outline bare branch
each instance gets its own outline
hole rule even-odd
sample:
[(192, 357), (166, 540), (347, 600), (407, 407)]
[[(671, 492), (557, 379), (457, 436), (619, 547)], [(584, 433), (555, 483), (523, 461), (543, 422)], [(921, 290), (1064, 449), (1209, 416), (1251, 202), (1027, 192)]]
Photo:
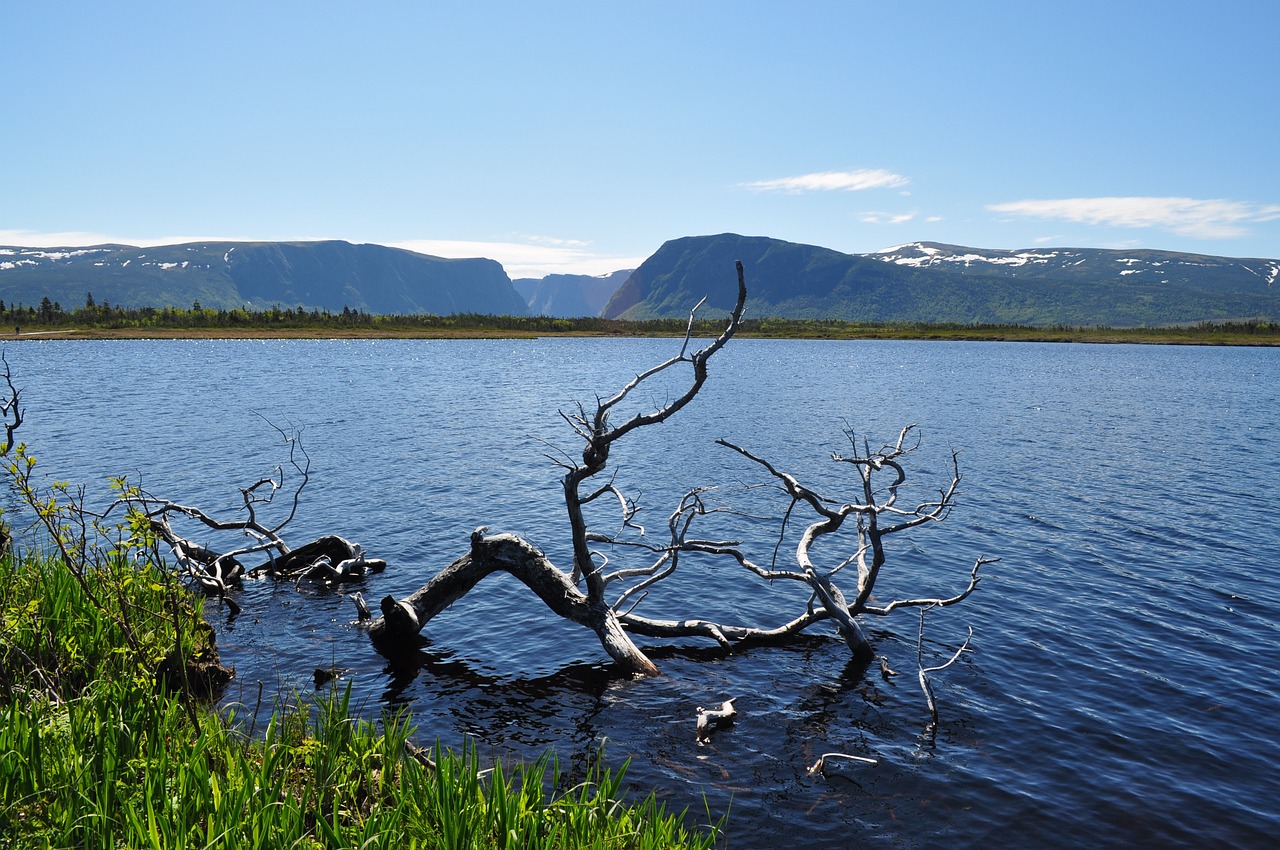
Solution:
[[(695, 319), (703, 301), (693, 307), (678, 354), (638, 373), (610, 397), (596, 396), (593, 410), (582, 404), (559, 415), (584, 442), (580, 462), (567, 451), (547, 456), (566, 471), (562, 480), (573, 551), (572, 571), (561, 571), (528, 541), (514, 535), (489, 535), (483, 526), (471, 535), (471, 549), (406, 600), (387, 597), (369, 631), (381, 646), (400, 643), (494, 571), (506, 571), (522, 581), (557, 614), (594, 630), (608, 653), (627, 672), (648, 674), (657, 670), (631, 637), (710, 639), (728, 651), (741, 642), (783, 642), (824, 621), (832, 621), (855, 657), (869, 664), (876, 657), (857, 617), (865, 613), (884, 615), (902, 607), (945, 607), (963, 601), (977, 588), (980, 567), (992, 559), (978, 559), (967, 586), (955, 596), (908, 598), (873, 607), (869, 602), (886, 559), (884, 537), (946, 518), (954, 507), (961, 479), (956, 452), (951, 453), (952, 480), (931, 499), (912, 506), (903, 504), (908, 490), (907, 457), (921, 446), (916, 425), (905, 425), (892, 441), (873, 452), (867, 439), (845, 429), (853, 454), (831, 454), (831, 460), (854, 468), (853, 499), (833, 498), (810, 487), (775, 463), (725, 439), (716, 440), (762, 469), (788, 500), (767, 567), (757, 564), (740, 540), (696, 536), (694, 525), (709, 514), (747, 515), (707, 504), (707, 487), (689, 489), (668, 517), (666, 539), (656, 540), (635, 520), (641, 507), (611, 478), (590, 490), (585, 483), (607, 469), (613, 444), (637, 428), (662, 422), (686, 407), (707, 381), (707, 360), (737, 332), (746, 305), (743, 267), (738, 263), (738, 300), (722, 333), (706, 347), (691, 352)], [(668, 619), (647, 618), (635, 612), (659, 582), (669, 579), (689, 555), (731, 560), (760, 579), (804, 582), (809, 592), (802, 611), (775, 625), (723, 623), (697, 616)], [(617, 424), (610, 419), (656, 377), (687, 363), (692, 367), (693, 377), (683, 392)], [(616, 500), (622, 520), (613, 533), (590, 529), (584, 512), (588, 505)], [(782, 566), (784, 543), (796, 540), (793, 564)], [(849, 581), (856, 564), (856, 584), (847, 595), (840, 583)], [(806, 524), (797, 532), (790, 527), (803, 516)], [(618, 589), (611, 603), (605, 599), (609, 587)], [(882, 661), (882, 676), (896, 675)], [(611, 569), (610, 557), (618, 558), (619, 566)]]
[(959, 603), (968, 597), (976, 588), (980, 580), (979, 570), (983, 565), (998, 562), (1001, 558), (993, 558), (979, 557), (972, 568), (969, 582), (965, 589), (958, 594), (948, 598), (933, 598), (896, 600), (883, 607), (865, 606), (862, 610), (866, 613), (884, 616), (899, 608), (914, 607), (945, 607)]
[[(310, 474), (310, 458), (301, 441), (299, 431), (291, 435), (264, 418), (277, 432), (289, 446), (288, 462), (301, 477), (300, 481), (293, 491), (290, 510), (286, 516), (271, 530), (276, 534), (295, 518), (300, 502), (302, 493), (309, 482)], [(280, 471), (280, 486), (283, 486), (283, 471)], [(302, 455), (303, 463), (298, 462), (298, 455)]]
[[(737, 265), (738, 285), (738, 296), (727, 326), (716, 339), (702, 349), (690, 355), (685, 354), (695, 312), (705, 299), (698, 304), (691, 313), (689, 330), (679, 355), (639, 375), (609, 400), (600, 403), (595, 419), (597, 434), (603, 434), (609, 442), (615, 441), (636, 428), (664, 421), (687, 405), (697, 395), (707, 378), (707, 361), (731, 339), (740, 324), (745, 307), (746, 293), (743, 268), (740, 261)], [(684, 394), (657, 411), (647, 414), (638, 414), (622, 425), (606, 432), (604, 427), (609, 411), (645, 380), (681, 362), (689, 362), (694, 368), (694, 380)]]
[(752, 461), (762, 466), (772, 475), (781, 481), (793, 500), (806, 502), (817, 513), (829, 519), (835, 518), (838, 512), (834, 511), (827, 507), (827, 500), (815, 492), (805, 487), (793, 476), (776, 468), (768, 461), (735, 444), (723, 439), (716, 439), (715, 444), (732, 449)]
[(8, 455), (14, 445), (15, 433), (24, 421), (25, 410), (21, 407), (21, 390), (14, 385), (10, 368), (4, 352), (0, 350), (0, 361), (3, 365), (4, 377), (7, 389), (7, 395), (0, 402), (0, 418), (3, 418), (5, 433), (4, 443), (0, 447), (0, 456)]
[(815, 764), (807, 770), (810, 775), (825, 775), (827, 768), (827, 761), (839, 759), (872, 766), (878, 765), (878, 760), (868, 757), (833, 752), (821, 755)]
[(923, 648), (925, 619), (928, 608), (920, 608), (920, 622), (917, 647), (918, 679), (925, 696), (931, 717), (931, 728), (936, 729), (939, 721), (939, 717), (936, 698), (927, 674), (942, 671), (955, 663), (968, 648), (973, 635), (972, 628), (969, 629), (968, 635), (965, 640), (948, 661), (942, 664), (926, 668), (923, 664)]
[(708, 742), (716, 729), (732, 724), (737, 714), (737, 709), (733, 704), (737, 698), (732, 698), (725, 701), (716, 709), (706, 709), (699, 706), (696, 710), (697, 714), (697, 741), (700, 745)]
[[(685, 341), (678, 355), (639, 374), (613, 396), (603, 400), (598, 398), (594, 415), (589, 416), (580, 404), (578, 414), (564, 416), (587, 443), (582, 451), (582, 462), (569, 469), (563, 480), (563, 489), (570, 525), (574, 556), (572, 575), (573, 580), (585, 579), (588, 596), (596, 603), (602, 603), (606, 583), (590, 557), (588, 544), (592, 538), (583, 511), (585, 501), (580, 489), (585, 481), (605, 469), (613, 443), (637, 428), (662, 422), (682, 409), (697, 395), (708, 377), (708, 360), (737, 332), (745, 307), (746, 291), (742, 264), (737, 263), (738, 298), (726, 327), (717, 338), (705, 347), (691, 354), (687, 353), (696, 307), (690, 319)], [(654, 411), (635, 415), (617, 427), (610, 426), (609, 420), (612, 410), (647, 380), (685, 361), (691, 365), (694, 377), (683, 394)]]
[(621, 516), (621, 522), (618, 530), (612, 537), (588, 532), (588, 538), (600, 542), (609, 542), (618, 538), (629, 528), (644, 536), (646, 532), (643, 526), (632, 521), (640, 510), (639, 506), (625, 495), (614, 483), (616, 472), (610, 482), (580, 500), (585, 506), (605, 494), (613, 495), (618, 500)]

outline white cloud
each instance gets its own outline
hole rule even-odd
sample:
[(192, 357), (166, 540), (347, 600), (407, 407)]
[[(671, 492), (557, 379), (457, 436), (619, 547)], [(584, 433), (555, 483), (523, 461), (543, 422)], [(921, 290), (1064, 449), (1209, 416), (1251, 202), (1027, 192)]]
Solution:
[(521, 234), (514, 234), (514, 238), (533, 244), (571, 248), (587, 248), (591, 243), (587, 241), (546, 236), (534, 234)]
[[(41, 248), (62, 247), (80, 247), (98, 244), (104, 244), (117, 241), (103, 235), (83, 232), (55, 232), (49, 233), (15, 229), (0, 230), (0, 244), (25, 247)], [(137, 244), (131, 242), (122, 244)]]
[(892, 225), (905, 223), (914, 219), (917, 213), (894, 213), (871, 211), (860, 213), (859, 218), (861, 222), (869, 224), (888, 224)]
[(1247, 235), (1249, 224), (1280, 219), (1280, 206), (1255, 204), (1221, 199), (1208, 200), (1173, 197), (1098, 197), (1048, 200), (1025, 200), (986, 206), (988, 210), (999, 213), (1043, 219), (1062, 220), (1083, 224), (1138, 228), (1159, 227), (1184, 236), (1204, 238), (1231, 238)]
[(468, 258), (483, 257), (499, 261), (511, 278), (539, 278), (554, 273), (601, 275), (624, 269), (637, 267), (648, 257), (622, 257), (587, 251), (588, 243), (578, 241), (540, 238), (538, 242), (504, 241), (434, 240), (424, 239), (384, 243), (389, 246), (447, 258)]
[[(140, 238), (79, 231), (46, 232), (27, 230), (0, 230), (0, 244), (37, 248), (60, 247), (81, 247), (93, 245), (114, 244), (142, 247), (183, 244), (201, 242), (231, 242), (276, 241), (238, 236), (194, 236), (180, 235)], [(291, 238), (283, 241), (316, 241), (309, 239)]]
[[(427, 239), (375, 243), (441, 257), (454, 258), (484, 257), (498, 261), (512, 278), (528, 277), (539, 278), (552, 273), (601, 275), (639, 266), (647, 257), (624, 257), (591, 251), (589, 241), (520, 234), (509, 241), (431, 240)], [(141, 247), (205, 242), (318, 241), (340, 237), (300, 237), (176, 236), (137, 238), (78, 231), (50, 232), (11, 229), (0, 231), (0, 244), (32, 248), (77, 247), (105, 244), (118, 244)]]
[(903, 186), (909, 182), (907, 178), (883, 169), (860, 169), (849, 171), (827, 171), (774, 179), (750, 182), (742, 185), (754, 191), (776, 191), (793, 194), (815, 191), (855, 191)]

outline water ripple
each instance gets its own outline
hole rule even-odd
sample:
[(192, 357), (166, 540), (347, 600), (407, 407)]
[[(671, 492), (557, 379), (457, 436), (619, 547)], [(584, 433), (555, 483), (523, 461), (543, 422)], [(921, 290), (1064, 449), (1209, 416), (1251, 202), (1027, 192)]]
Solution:
[[(515, 582), (498, 576), (430, 624), (419, 651), (392, 661), (375, 654), (353, 624), (348, 596), (251, 582), (241, 594), (242, 616), (210, 604), (224, 654), (240, 672), (229, 698), (253, 709), (259, 680), (270, 697), (309, 687), (313, 668), (333, 663), (370, 716), (388, 707), (411, 707), (423, 737), (455, 745), (469, 735), (495, 757), (528, 757), (553, 746), (568, 769), (580, 771), (602, 743), (611, 762), (631, 758), (630, 780), (674, 806), (729, 814), (733, 846), (1133, 847), (1268, 846), (1280, 832), (1279, 742), (1268, 725), (1280, 710), (1280, 679), (1272, 660), (1280, 630), (1280, 535), (1275, 524), (1280, 364), (1270, 350), (1150, 347), (738, 340), (724, 351), (703, 394), (680, 416), (632, 439), (615, 453), (620, 484), (643, 496), (654, 528), (687, 485), (723, 483), (715, 498), (776, 518), (784, 511), (749, 466), (711, 443), (722, 436), (766, 454), (835, 494), (851, 485), (828, 460), (847, 425), (877, 444), (916, 422), (926, 440), (913, 460), (927, 494), (946, 481), (950, 451), (958, 449), (965, 478), (961, 503), (947, 523), (894, 543), (879, 596), (959, 589), (976, 556), (998, 555), (973, 598), (929, 619), (927, 652), (944, 658), (972, 625), (975, 652), (935, 678), (943, 721), (934, 735), (914, 674), (918, 621), (910, 614), (869, 623), (877, 646), (904, 675), (888, 681), (850, 666), (841, 644), (823, 630), (794, 646), (723, 653), (713, 646), (651, 647), (664, 675), (635, 681), (614, 675), (592, 634), (550, 615)], [(125, 471), (156, 492), (229, 509), (237, 487), (283, 460), (272, 424), (301, 429), (314, 469), (296, 534), (345, 533), (392, 564), (357, 588), (368, 598), (407, 593), (465, 550), (468, 533), (480, 523), (525, 533), (559, 563), (569, 562), (556, 468), (542, 455), (578, 451), (556, 412), (630, 380), (638, 366), (669, 356), (668, 340), (189, 341), (22, 343), (5, 352), (27, 399), (26, 439), (56, 477), (91, 484)], [(748, 619), (772, 618), (805, 599), (694, 558), (646, 607)], [(700, 748), (694, 740), (694, 709), (738, 695), (739, 720)], [(806, 768), (826, 751), (869, 755), (880, 763), (812, 778)], [(754, 551), (773, 551), (772, 525), (752, 521), (728, 529)], [(637, 403), (662, 403), (669, 387)]]

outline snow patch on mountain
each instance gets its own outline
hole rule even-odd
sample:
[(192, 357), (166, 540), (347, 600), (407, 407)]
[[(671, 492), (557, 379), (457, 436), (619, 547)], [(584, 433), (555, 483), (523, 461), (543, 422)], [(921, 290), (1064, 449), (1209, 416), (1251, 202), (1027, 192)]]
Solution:
[(944, 263), (962, 265), (967, 268), (980, 263), (1011, 267), (1019, 267), (1031, 264), (1046, 264), (1063, 256), (1064, 252), (1030, 250), (1015, 252), (1006, 251), (976, 252), (972, 249), (957, 249), (917, 242), (882, 249), (869, 255), (886, 263), (919, 268)]
[(36, 265), (42, 260), (56, 262), (98, 253), (103, 253), (111, 250), (100, 248), (52, 249), (0, 248), (0, 255), (21, 257), (24, 259), (12, 262), (22, 265)]
[(1103, 249), (1037, 249), (1015, 250), (981, 249), (935, 243), (912, 242), (889, 247), (865, 256), (896, 265), (917, 268), (952, 269), (957, 271), (981, 273), (984, 268), (1002, 276), (1019, 276), (1025, 272), (1048, 274), (1063, 273), (1075, 279), (1084, 279), (1092, 269), (1094, 274), (1104, 276), (1134, 277), (1145, 282), (1168, 283), (1172, 277), (1187, 282), (1245, 271), (1266, 280), (1268, 287), (1280, 280), (1280, 261), (1242, 260), (1165, 252), (1145, 251), (1136, 256), (1129, 253)]

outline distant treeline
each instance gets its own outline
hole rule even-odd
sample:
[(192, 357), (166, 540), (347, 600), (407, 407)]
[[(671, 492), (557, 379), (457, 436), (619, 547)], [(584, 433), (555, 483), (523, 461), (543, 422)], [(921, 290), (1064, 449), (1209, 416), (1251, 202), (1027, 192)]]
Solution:
[(0, 299), (0, 327), (65, 328), (112, 330), (210, 330), (227, 329), (316, 331), (362, 329), (370, 332), (404, 330), (468, 330), (544, 333), (620, 334), (633, 332), (640, 325), (657, 332), (684, 332), (685, 322), (668, 320), (639, 323), (589, 318), (524, 317), (466, 313), (445, 315), (423, 314), (378, 315), (344, 306), (341, 312), (276, 305), (264, 310), (233, 309), (229, 310), (204, 307), (197, 301), (188, 309), (169, 307), (126, 308), (104, 302), (97, 303), (90, 293), (85, 305), (68, 310), (46, 297), (38, 307), (8, 305)]
[[(214, 336), (220, 331), (322, 335), (326, 332), (366, 335), (550, 335), (658, 336), (684, 334), (688, 322), (682, 319), (664, 319), (633, 322), (591, 317), (576, 318), (528, 317), (468, 313), (445, 315), (419, 314), (378, 315), (345, 307), (340, 312), (275, 305), (261, 310), (207, 308), (195, 302), (190, 309), (167, 307), (128, 308), (97, 301), (89, 294), (84, 305), (69, 310), (45, 297), (37, 307), (0, 303), (0, 327), (126, 332), (164, 331), (181, 333), (188, 330)], [(1069, 340), (1251, 344), (1280, 344), (1280, 324), (1264, 320), (1209, 322), (1179, 327), (1111, 328), (1100, 326), (1044, 326), (950, 323), (886, 322), (865, 323), (823, 319), (766, 318), (744, 319), (739, 334), (752, 337), (831, 339), (859, 338)], [(722, 319), (699, 319), (694, 326), (696, 336), (714, 335), (721, 330)]]

